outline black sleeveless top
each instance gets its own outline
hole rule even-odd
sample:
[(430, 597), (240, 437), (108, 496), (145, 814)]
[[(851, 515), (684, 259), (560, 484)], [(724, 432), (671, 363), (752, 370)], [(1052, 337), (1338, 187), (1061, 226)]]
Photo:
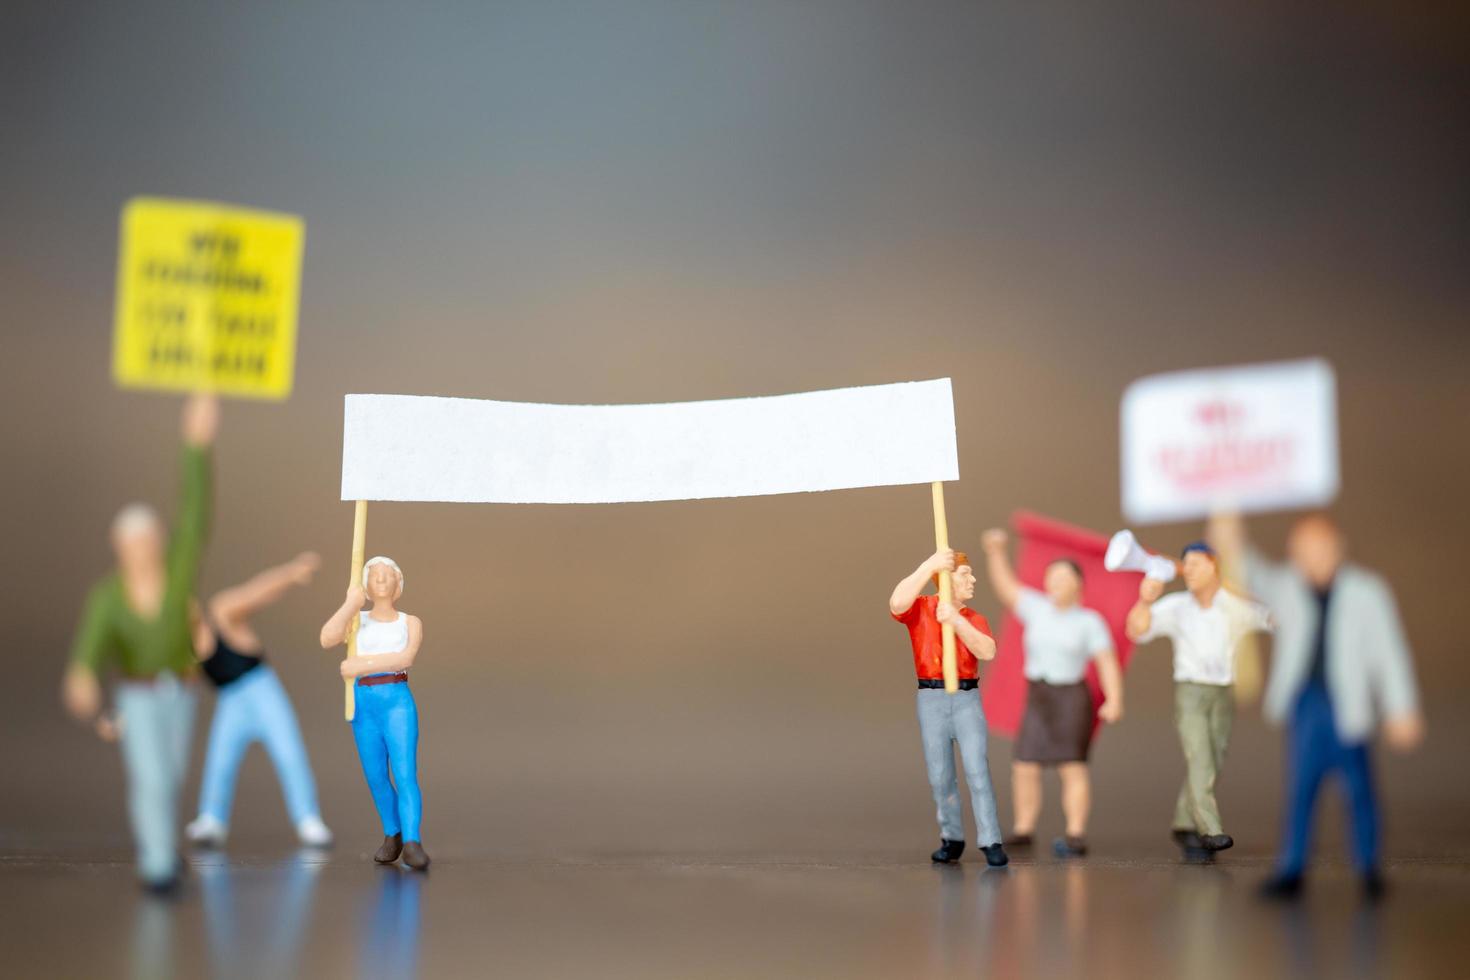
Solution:
[(216, 687), (224, 687), (238, 680), (244, 675), (262, 664), (264, 660), (264, 654), (251, 654), (243, 653), (232, 648), (218, 631), (211, 625), (210, 629), (215, 638), (216, 647), (213, 655), (202, 662), (201, 666), (205, 674)]

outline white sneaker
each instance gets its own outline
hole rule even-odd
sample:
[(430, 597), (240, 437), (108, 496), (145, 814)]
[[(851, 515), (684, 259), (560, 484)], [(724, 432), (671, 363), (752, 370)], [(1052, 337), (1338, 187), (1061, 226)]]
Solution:
[(296, 831), (301, 844), (310, 847), (324, 848), (332, 845), (334, 839), (331, 831), (318, 816), (312, 816), (303, 819), (297, 824)]
[(220, 847), (224, 845), (228, 835), (227, 825), (210, 815), (202, 814), (184, 828), (186, 839), (193, 845), (201, 847)]

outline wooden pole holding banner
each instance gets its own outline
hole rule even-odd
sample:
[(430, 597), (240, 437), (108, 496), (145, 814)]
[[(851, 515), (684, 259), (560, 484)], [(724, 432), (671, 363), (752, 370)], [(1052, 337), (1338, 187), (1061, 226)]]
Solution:
[[(954, 627), (950, 624), (942, 624), (942, 667), (945, 692), (952, 694), (958, 692), (957, 666)], [(948, 549), (948, 533), (942, 482), (936, 480), (932, 485), (932, 491), (935, 531), (936, 550)], [(939, 601), (947, 603), (952, 602), (952, 585), (949, 571), (940, 571), (938, 578), (938, 591)]]
[[(365, 559), (365, 535), (367, 515), (367, 500), (357, 500), (355, 506), (349, 587), (360, 585)], [(348, 622), (346, 644), (348, 657), (356, 656), (356, 638), (360, 622), (360, 614), (355, 616)], [(355, 718), (354, 679), (345, 679), (345, 720), (350, 722)]]
[[(1251, 632), (1241, 638), (1233, 652), (1234, 662), (1234, 697), (1237, 704), (1243, 706), (1253, 705), (1260, 698), (1263, 683), (1262, 656), (1258, 634)], [(1227, 554), (1222, 551), (1217, 556), (1222, 586), (1231, 592), (1244, 598), (1253, 599), (1244, 582), (1243, 570), (1240, 566), (1241, 556), (1237, 554)], [(1210, 517), (1207, 528), (1214, 524), (1217, 519), (1228, 518), (1238, 521), (1240, 516), (1232, 511), (1217, 512)], [(1219, 547), (1218, 543), (1211, 541), (1212, 546)]]

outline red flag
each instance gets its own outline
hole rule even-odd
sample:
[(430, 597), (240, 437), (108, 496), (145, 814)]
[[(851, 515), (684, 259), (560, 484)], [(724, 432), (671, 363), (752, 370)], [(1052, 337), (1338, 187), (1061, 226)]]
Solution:
[[(1121, 667), (1126, 667), (1134, 647), (1125, 634), (1126, 614), (1137, 601), (1142, 574), (1135, 572), (1107, 572), (1102, 565), (1109, 538), (1101, 534), (1028, 512), (1018, 512), (1012, 515), (1012, 526), (1017, 542), (1015, 565), (1018, 578), (1025, 585), (1040, 590), (1046, 567), (1054, 560), (1067, 557), (1077, 562), (1084, 575), (1083, 605), (1100, 613), (1110, 628)], [(1026, 701), (1027, 682), (1024, 676), (1023, 625), (1007, 610), (999, 634), (997, 656), (985, 674), (983, 706), (989, 730), (1014, 739), (1018, 731)], [(1086, 676), (1095, 711), (1103, 699), (1095, 665), (1089, 664)]]

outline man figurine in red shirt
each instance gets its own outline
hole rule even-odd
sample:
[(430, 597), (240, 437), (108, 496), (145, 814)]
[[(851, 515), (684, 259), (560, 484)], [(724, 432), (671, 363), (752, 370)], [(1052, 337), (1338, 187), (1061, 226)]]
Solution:
[[(897, 584), (890, 598), (890, 614), (908, 628), (918, 680), (917, 709), (926, 764), (941, 833), (941, 846), (930, 857), (936, 863), (958, 862), (964, 850), (963, 812), (959, 794), (952, 743), (958, 743), (971, 795), (979, 842), (990, 867), (1007, 865), (987, 761), (987, 728), (978, 688), (978, 660), (992, 660), (997, 649), (986, 618), (963, 605), (974, 595), (975, 577), (966, 554), (942, 548)], [(943, 689), (941, 626), (952, 623), (957, 638), (956, 663), (960, 690), (952, 695)], [(941, 603), (936, 595), (921, 593), (928, 581), (937, 582), (941, 571), (950, 572), (953, 603)]]

